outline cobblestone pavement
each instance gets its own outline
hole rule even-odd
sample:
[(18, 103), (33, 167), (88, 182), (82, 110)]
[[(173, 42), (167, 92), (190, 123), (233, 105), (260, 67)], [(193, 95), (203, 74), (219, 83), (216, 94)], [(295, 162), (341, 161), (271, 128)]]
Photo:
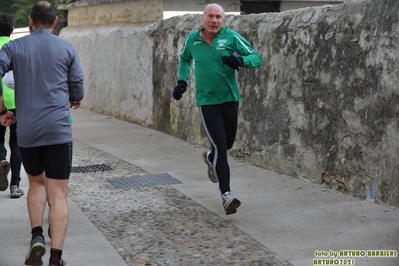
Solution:
[(111, 178), (129, 177), (149, 174), (144, 170), (101, 151), (82, 142), (74, 140), (73, 167), (103, 165), (109, 166), (109, 170), (93, 172), (73, 172), (70, 179), (69, 188), (69, 196), (115, 248), (128, 265), (138, 266), (143, 265), (241, 265), (292, 265), (252, 238), (244, 232), (186, 196), (171, 186), (163, 186), (143, 187), (132, 189), (119, 189), (106, 179)]

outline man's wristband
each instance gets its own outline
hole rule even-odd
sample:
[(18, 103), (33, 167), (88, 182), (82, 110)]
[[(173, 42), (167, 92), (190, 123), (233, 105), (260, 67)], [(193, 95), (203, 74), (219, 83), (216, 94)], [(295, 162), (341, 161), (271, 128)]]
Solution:
[(4, 110), (0, 112), (0, 116), (1, 116), (7, 113), (8, 111), (8, 110), (6, 107)]

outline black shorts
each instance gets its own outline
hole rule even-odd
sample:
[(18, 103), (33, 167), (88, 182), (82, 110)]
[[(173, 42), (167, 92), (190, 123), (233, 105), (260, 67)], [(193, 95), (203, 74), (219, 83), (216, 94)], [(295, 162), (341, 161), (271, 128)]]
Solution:
[(72, 143), (67, 143), (65, 144), (54, 145), (35, 147), (29, 148), (25, 148), (19, 147), (22, 161), (25, 170), (29, 175), (33, 176), (37, 176), (41, 174), (45, 171), (46, 178), (59, 179), (69, 179), (72, 163)]

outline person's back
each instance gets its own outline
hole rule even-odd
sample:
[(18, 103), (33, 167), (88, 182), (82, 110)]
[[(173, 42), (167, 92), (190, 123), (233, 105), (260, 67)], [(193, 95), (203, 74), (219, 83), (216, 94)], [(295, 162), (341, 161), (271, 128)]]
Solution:
[[(73, 45), (69, 42), (51, 34), (48, 30), (38, 28), (31, 34), (15, 40), (4, 47), (4, 49), (12, 51), (13, 55), (11, 61), (14, 71), (16, 102), (18, 109), (17, 118), (19, 126), (19, 145), (23, 147), (31, 147), (45, 145), (51, 145), (68, 142), (72, 141), (71, 136), (71, 130), (69, 118), (69, 92), (74, 90), (74, 85), (78, 90), (82, 86), (83, 78), (81, 72), (75, 73), (69, 73), (69, 69), (71, 65), (76, 68), (80, 68), (80, 63), (76, 56), (76, 50)], [(82, 93), (77, 90), (77, 93)]]

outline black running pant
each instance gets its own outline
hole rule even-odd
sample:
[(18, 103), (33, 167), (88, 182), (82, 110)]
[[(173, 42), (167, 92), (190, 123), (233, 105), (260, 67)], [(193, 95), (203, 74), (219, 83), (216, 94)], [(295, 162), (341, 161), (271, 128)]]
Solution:
[[(9, 125), (9, 145), (11, 153), (10, 154), (11, 179), (10, 186), (19, 186), (20, 180), (21, 180), (20, 176), (21, 166), (21, 158), (17, 138), (17, 123)], [(0, 126), (0, 160), (6, 160), (7, 152), (5, 147), (5, 143), (6, 127)], [(9, 110), (16, 114), (15, 108)]]
[(203, 126), (212, 148), (209, 159), (213, 164), (214, 170), (219, 182), (219, 187), (222, 194), (230, 190), (230, 170), (227, 158), (227, 151), (233, 146), (235, 139), (237, 130), (238, 112), (239, 102), (229, 102), (221, 104), (201, 106), (200, 110)]

